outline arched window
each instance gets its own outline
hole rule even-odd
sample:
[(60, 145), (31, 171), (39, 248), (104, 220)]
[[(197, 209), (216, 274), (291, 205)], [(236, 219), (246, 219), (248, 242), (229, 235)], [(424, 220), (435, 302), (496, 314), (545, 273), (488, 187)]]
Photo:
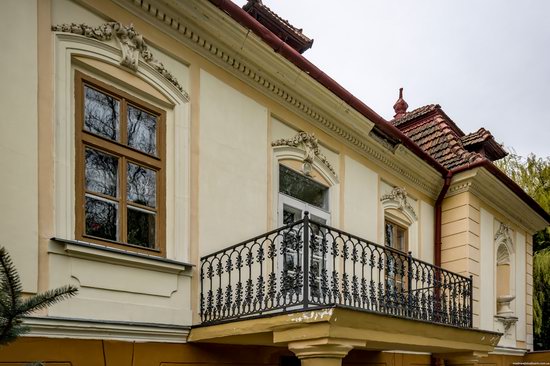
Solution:
[(404, 254), (411, 250), (410, 238), (415, 238), (415, 233), (411, 233), (416, 227), (417, 216), (414, 208), (410, 202), (405, 189), (400, 187), (393, 187), (390, 192), (382, 196), (381, 200), (384, 217), (384, 246), (398, 251), (388, 250), (385, 254), (387, 266), (385, 273), (385, 283), (388, 291), (393, 292), (400, 292), (405, 290), (407, 285), (404, 282), (404, 275), (403, 270), (407, 265), (407, 256)]
[(410, 202), (405, 189), (400, 187), (393, 187), (389, 193), (382, 195), (381, 200), (384, 219), (384, 245), (401, 251), (406, 252), (412, 249), (409, 240), (409, 236), (412, 236), (411, 229), (416, 228), (417, 216), (414, 207)]
[[(338, 183), (336, 173), (324, 155), (320, 153), (318, 141), (312, 133), (300, 132), (292, 139), (281, 139), (272, 143), (275, 161), (273, 174), (274, 200), (277, 204), (276, 222), (274, 226), (279, 227), (290, 224), (303, 218), (305, 212), (309, 213), (312, 235), (322, 235), (324, 228), (314, 224), (330, 225), (333, 218), (334, 210), (337, 206), (337, 192), (335, 188)], [(310, 252), (310, 279), (317, 279), (310, 282), (311, 295), (315, 297), (321, 296), (321, 275), (324, 270), (329, 271), (330, 262), (323, 257), (320, 248)], [(296, 265), (302, 262), (301, 252), (297, 249), (286, 248), (278, 264), (281, 270), (292, 276)]]

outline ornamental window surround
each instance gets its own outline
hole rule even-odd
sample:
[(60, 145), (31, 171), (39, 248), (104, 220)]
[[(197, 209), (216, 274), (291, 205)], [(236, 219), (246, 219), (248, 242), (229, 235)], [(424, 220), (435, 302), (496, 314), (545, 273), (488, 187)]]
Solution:
[[(55, 177), (54, 196), (55, 212), (53, 237), (57, 239), (80, 240), (132, 252), (136, 252), (188, 262), (190, 235), (190, 129), (189, 96), (184, 87), (189, 70), (185, 64), (147, 45), (142, 37), (132, 27), (109, 23), (98, 27), (77, 24), (53, 26), (56, 61), (55, 100), (55, 158), (54, 165)], [(82, 72), (91, 88), (119, 101), (120, 106), (119, 119), (127, 118), (128, 110), (132, 110), (134, 115), (153, 116), (160, 122), (154, 135), (158, 154), (145, 152), (149, 147), (128, 139), (128, 126), (119, 127), (119, 139), (114, 143), (100, 134), (77, 127), (77, 109), (83, 107), (82, 96), (78, 99), (76, 93), (84, 93), (84, 89), (79, 90), (76, 76)], [(82, 150), (83, 140), (79, 133), (95, 141), (85, 141), (95, 150), (87, 153), (104, 158), (118, 158), (116, 200), (112, 195), (102, 196), (97, 187), (87, 187), (97, 190), (85, 192), (85, 170), (86, 150)], [(123, 208), (119, 213), (117, 240), (85, 235), (85, 209), (84, 204), (86, 195), (108, 204), (116, 203)], [(128, 210), (133, 214), (137, 213), (143, 222), (155, 223), (154, 234), (152, 225), (147, 230), (128, 232)], [(141, 176), (140, 183), (129, 188), (123, 176), (129, 169)], [(180, 84), (156, 57), (169, 62), (171, 66), (185, 80)], [(151, 183), (148, 190), (142, 189), (145, 181), (156, 182), (154, 195)], [(129, 53), (136, 55), (137, 51), (137, 56), (132, 64), (127, 63)], [(133, 46), (128, 49), (122, 48), (122, 43)], [(133, 39), (126, 39), (124, 35), (132, 35)], [(108, 145), (95, 144), (99, 141)], [(97, 150), (104, 155), (94, 154)], [(143, 219), (153, 216), (153, 220)]]

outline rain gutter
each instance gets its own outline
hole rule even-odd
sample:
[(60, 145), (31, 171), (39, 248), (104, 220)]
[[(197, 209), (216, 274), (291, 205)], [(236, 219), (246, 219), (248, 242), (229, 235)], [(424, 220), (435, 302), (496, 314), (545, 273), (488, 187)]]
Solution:
[(374, 111), (308, 60), (301, 54), (279, 38), (240, 7), (229, 0), (208, 0), (213, 4), (226, 13), (232, 18), (244, 27), (249, 29), (262, 39), (266, 43), (277, 53), (278, 53), (333, 93), (350, 106), (360, 113), (369, 120), (373, 122), (378, 129), (389, 136), (401, 141), (402, 144), (443, 175), (447, 175), (447, 169), (431, 156), (423, 150), (408, 137), (398, 129)]
[(278, 53), (322, 85), (373, 123), (382, 132), (401, 141), (402, 144), (439, 172), (445, 180), (444, 184), (435, 204), (435, 222), (434, 261), (437, 266), (441, 266), (441, 236), (442, 202), (449, 188), (453, 176), (458, 173), (479, 167), (484, 167), (517, 195), (550, 224), (550, 215), (528, 195), (510, 178), (487, 159), (468, 164), (449, 170), (421, 148), (402, 132), (353, 95), (343, 87), (308, 60), (301, 54), (283, 41), (240, 7), (229, 0), (208, 0), (213, 4), (243, 26), (253, 32)]

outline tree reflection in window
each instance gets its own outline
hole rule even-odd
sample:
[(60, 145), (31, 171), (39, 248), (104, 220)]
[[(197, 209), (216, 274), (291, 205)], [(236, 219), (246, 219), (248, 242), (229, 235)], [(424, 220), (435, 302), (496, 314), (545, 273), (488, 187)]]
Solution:
[(128, 218), (128, 227), (127, 229), (128, 243), (142, 246), (150, 248), (154, 248), (155, 240), (155, 215), (152, 213), (145, 210), (136, 209), (129, 207), (127, 212)]
[(156, 175), (154, 171), (132, 163), (128, 163), (127, 178), (127, 195), (128, 200), (138, 204), (154, 208), (156, 205)]
[(106, 154), (90, 148), (86, 148), (85, 161), (85, 180), (86, 190), (97, 193), (108, 195), (113, 197), (117, 197), (118, 176), (118, 159), (111, 155)]
[(97, 90), (87, 86), (83, 87), (85, 92), (84, 111), (84, 126), (85, 130), (90, 132), (115, 141), (119, 140), (120, 123), (119, 118), (120, 102), (115, 98)]
[(116, 89), (100, 80), (96, 80), (76, 71), (77, 91), (76, 119), (77, 129), (77, 187), (76, 208), (77, 237), (102, 244), (117, 246), (125, 244), (130, 244), (163, 252), (164, 248), (164, 234), (163, 230), (164, 202), (160, 193), (164, 188), (164, 167), (163, 146), (158, 142), (163, 140), (164, 129), (161, 125), (165, 115), (164, 111), (123, 91)]
[(85, 221), (86, 229), (86, 234), (96, 237), (116, 241), (118, 238), (117, 234), (118, 230), (117, 226), (118, 222), (118, 206), (116, 203), (103, 200), (90, 196), (86, 196), (85, 209), (85, 213), (86, 217)]
[(156, 155), (156, 131), (157, 117), (131, 105), (128, 105), (127, 110), (128, 108), (128, 145), (139, 150), (152, 155)]
[(328, 198), (328, 187), (321, 184), (283, 165), (280, 165), (279, 176), (279, 188), (280, 192), (320, 208), (327, 209), (328, 205), (327, 196)]

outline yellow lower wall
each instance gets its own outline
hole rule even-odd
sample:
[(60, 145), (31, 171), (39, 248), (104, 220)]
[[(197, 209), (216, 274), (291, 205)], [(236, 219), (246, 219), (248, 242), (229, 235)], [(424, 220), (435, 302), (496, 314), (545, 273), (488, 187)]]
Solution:
[[(7, 346), (0, 347), (0, 366), (22, 366), (32, 362), (41, 362), (45, 365), (100, 366), (174, 366), (197, 365), (205, 366), (214, 365), (281, 365), (280, 361), (283, 356), (294, 356), (286, 348), (250, 346), (241, 346), (202, 344), (146, 343), (103, 340), (89, 340), (42, 338), (23, 337)], [(434, 364), (429, 355), (353, 350), (344, 358), (343, 365), (410, 366), (429, 366)], [(550, 361), (550, 352), (536, 352), (523, 357), (499, 355), (491, 355), (481, 361), (478, 365), (491, 366), (512, 366), (515, 362)]]

